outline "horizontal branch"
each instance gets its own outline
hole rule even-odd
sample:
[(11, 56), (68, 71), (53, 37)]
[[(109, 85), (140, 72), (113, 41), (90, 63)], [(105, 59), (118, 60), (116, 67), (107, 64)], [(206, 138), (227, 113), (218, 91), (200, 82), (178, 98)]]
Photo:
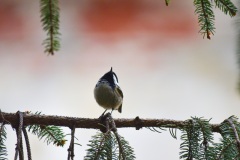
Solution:
[[(73, 128), (71, 127), (73, 126), (76, 128), (96, 129), (100, 129), (102, 127), (100, 124), (100, 120), (97, 118), (93, 119), (87, 118), (80, 118), (72, 117), (60, 116), (44, 115), (30, 114), (26, 113), (24, 114), (23, 115), (23, 124), (24, 126), (31, 125), (50, 125)], [(133, 119), (114, 119), (117, 128), (122, 128), (133, 127), (137, 129), (139, 129), (143, 127), (154, 127), (173, 128), (182, 129), (183, 127), (187, 125), (187, 121), (181, 121), (166, 119), (144, 119), (137, 117)], [(14, 113), (10, 113), (0, 112), (0, 123), (5, 122), (3, 123), (10, 124), (11, 124), (15, 129), (18, 124), (18, 114)], [(219, 124), (211, 124), (212, 130), (213, 132), (217, 132), (220, 133)]]

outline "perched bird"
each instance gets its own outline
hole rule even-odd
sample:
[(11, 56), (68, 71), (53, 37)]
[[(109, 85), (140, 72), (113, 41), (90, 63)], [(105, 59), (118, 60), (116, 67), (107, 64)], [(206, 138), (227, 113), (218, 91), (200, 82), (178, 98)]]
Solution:
[(122, 91), (119, 86), (118, 82), (118, 78), (116, 74), (112, 71), (112, 67), (111, 66), (111, 70), (102, 76), (97, 83), (94, 89), (94, 96), (97, 103), (102, 107), (106, 109), (103, 113), (102, 116), (108, 109), (117, 110), (121, 113), (122, 111), (123, 95)]

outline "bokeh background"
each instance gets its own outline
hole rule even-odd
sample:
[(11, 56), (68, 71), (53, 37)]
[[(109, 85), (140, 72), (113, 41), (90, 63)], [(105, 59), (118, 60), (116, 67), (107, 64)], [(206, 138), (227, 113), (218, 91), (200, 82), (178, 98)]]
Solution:
[[(99, 78), (112, 67), (117, 74), (124, 94), (123, 113), (113, 112), (113, 118), (134, 118), (138, 116), (142, 118), (163, 118), (179, 120), (185, 120), (193, 116), (203, 117), (208, 119), (212, 118), (211, 123), (219, 123), (233, 114), (239, 116), (240, 95), (237, 90), (238, 74), (238, 68), (236, 56), (237, 46), (237, 27), (236, 18), (231, 18), (217, 9), (213, 9), (216, 15), (216, 32), (210, 41), (198, 33), (199, 28), (192, 1), (171, 1), (169, 7), (165, 6), (164, 0), (82, 0), (60, 1), (61, 15), (60, 19), (61, 43), (61, 50), (52, 56), (43, 53), (44, 49), (42, 43), (46, 36), (41, 27), (39, 8), (39, 1), (25, 0), (1, 0), (0, 12), (0, 109), (5, 112), (28, 111), (40, 111), (44, 114), (94, 118), (99, 117), (103, 110), (95, 101), (93, 95), (94, 86)], [(180, 132), (178, 132), (178, 140), (173, 139), (167, 131), (161, 134), (152, 132), (146, 128), (137, 131), (133, 128), (118, 130), (120, 134), (126, 138), (135, 150), (137, 160), (179, 159)], [(68, 142), (65, 147), (55, 147), (39, 141), (34, 135), (30, 135), (30, 142), (32, 147), (33, 159), (37, 160), (50, 159), (67, 159)], [(82, 159), (86, 153), (87, 144), (91, 136), (95, 134), (97, 130), (77, 129), (76, 134), (78, 141), (82, 146), (75, 146), (75, 159)], [(16, 139), (14, 130), (8, 125), (7, 147), (10, 160), (14, 157)], [(69, 128), (64, 128), (66, 134), (70, 133)]]

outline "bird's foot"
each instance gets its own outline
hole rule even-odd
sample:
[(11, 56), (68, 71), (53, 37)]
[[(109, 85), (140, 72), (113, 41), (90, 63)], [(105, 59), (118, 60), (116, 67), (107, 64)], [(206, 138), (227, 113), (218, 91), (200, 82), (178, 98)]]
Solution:
[(105, 114), (100, 116), (99, 118), (101, 126), (100, 129), (103, 133), (105, 133), (109, 131), (111, 131), (115, 132), (117, 129), (114, 121), (111, 115), (112, 114), (108, 112), (108, 113)]

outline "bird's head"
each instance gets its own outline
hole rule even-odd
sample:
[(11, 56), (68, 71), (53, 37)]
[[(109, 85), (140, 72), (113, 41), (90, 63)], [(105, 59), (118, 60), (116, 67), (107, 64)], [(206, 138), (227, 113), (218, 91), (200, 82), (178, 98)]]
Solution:
[(118, 77), (117, 76), (113, 71), (111, 66), (111, 70), (102, 76), (101, 79), (104, 80), (108, 81), (113, 90), (115, 89), (116, 85), (118, 85)]

